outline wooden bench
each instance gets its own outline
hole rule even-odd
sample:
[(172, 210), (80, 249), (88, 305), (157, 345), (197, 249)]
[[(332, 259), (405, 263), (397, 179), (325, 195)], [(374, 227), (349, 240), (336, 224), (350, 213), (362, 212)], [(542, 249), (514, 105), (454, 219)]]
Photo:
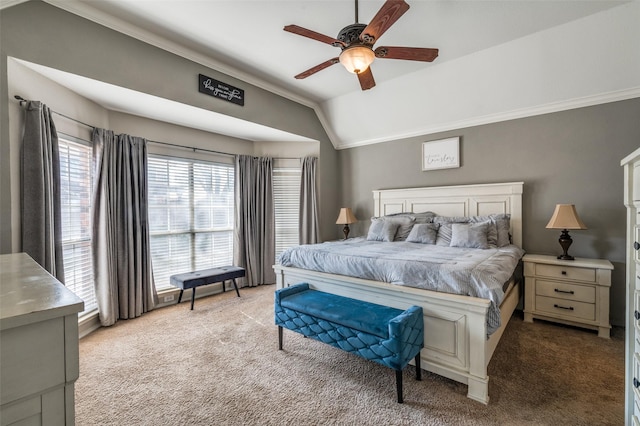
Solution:
[(424, 334), (423, 313), (421, 307), (413, 306), (406, 310), (397, 309), (310, 289), (309, 284), (301, 283), (275, 291), (275, 323), (278, 327), (279, 349), (283, 349), (283, 327), (391, 368), (396, 371), (397, 403), (403, 403), (402, 378), (402, 371), (411, 360), (415, 359), (416, 379), (421, 381), (420, 351), (423, 347)]
[(170, 278), (170, 284), (181, 289), (177, 304), (180, 303), (185, 289), (192, 289), (191, 304), (191, 310), (193, 310), (196, 291), (196, 287), (210, 284), (218, 282), (222, 282), (223, 292), (225, 291), (225, 281), (232, 280), (235, 289), (238, 297), (240, 297), (239, 291), (237, 285), (236, 278), (245, 277), (245, 269), (240, 267), (232, 266), (226, 266), (222, 267), (208, 269), (173, 275)]

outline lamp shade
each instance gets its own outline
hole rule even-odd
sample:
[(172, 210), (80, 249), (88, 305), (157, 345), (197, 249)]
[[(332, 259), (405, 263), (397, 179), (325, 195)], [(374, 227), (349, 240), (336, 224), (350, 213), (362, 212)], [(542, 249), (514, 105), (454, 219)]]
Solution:
[(588, 228), (579, 217), (573, 204), (557, 204), (554, 212), (549, 222), (546, 226), (547, 229), (574, 229), (583, 230)]
[(339, 214), (339, 215), (336, 221), (336, 224), (351, 224), (357, 222), (357, 220), (355, 216), (350, 208), (341, 208)]
[(338, 58), (340, 62), (349, 72), (358, 74), (366, 70), (375, 59), (375, 55), (371, 48), (365, 46), (357, 45), (344, 49)]

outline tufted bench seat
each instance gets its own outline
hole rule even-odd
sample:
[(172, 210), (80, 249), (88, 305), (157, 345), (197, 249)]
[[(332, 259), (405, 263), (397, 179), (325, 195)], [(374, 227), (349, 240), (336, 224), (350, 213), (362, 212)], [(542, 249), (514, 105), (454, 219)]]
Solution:
[(413, 306), (405, 311), (398, 309), (310, 289), (309, 284), (302, 283), (275, 291), (275, 323), (278, 327), (279, 337), (279, 350), (283, 347), (283, 327), (391, 368), (396, 371), (396, 382), (398, 402), (403, 403), (402, 384), (402, 371), (411, 359), (415, 359), (416, 371), (416, 379), (421, 381), (420, 351), (423, 346), (424, 331), (422, 307)]

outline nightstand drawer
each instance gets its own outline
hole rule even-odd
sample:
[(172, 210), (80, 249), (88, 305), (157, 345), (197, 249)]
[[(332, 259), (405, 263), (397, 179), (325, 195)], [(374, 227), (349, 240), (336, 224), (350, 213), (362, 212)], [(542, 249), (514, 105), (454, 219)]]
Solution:
[(536, 296), (536, 311), (550, 313), (556, 316), (570, 317), (593, 321), (595, 320), (595, 304), (573, 301), (541, 296)]
[(595, 269), (553, 265), (539, 264), (535, 264), (535, 274), (538, 276), (567, 279), (572, 280), (577, 280), (591, 282), (596, 282), (596, 273)]
[(568, 300), (573, 300), (588, 303), (595, 303), (596, 297), (596, 290), (594, 286), (573, 284), (564, 282), (540, 280), (539, 278), (536, 282), (536, 293), (537, 295)]

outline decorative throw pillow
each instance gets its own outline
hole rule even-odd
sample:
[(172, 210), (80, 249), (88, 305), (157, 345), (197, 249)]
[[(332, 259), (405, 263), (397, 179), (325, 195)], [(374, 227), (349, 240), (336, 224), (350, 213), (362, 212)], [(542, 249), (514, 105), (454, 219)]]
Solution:
[(495, 214), (490, 216), (496, 224), (497, 232), (497, 247), (503, 247), (511, 244), (510, 229), (510, 214)]
[(392, 241), (404, 241), (409, 234), (415, 222), (415, 218), (412, 214), (406, 213), (400, 213), (379, 217), (372, 217), (372, 224), (375, 220), (391, 222), (398, 225), (396, 233)]
[(455, 223), (451, 224), (452, 233), (450, 246), (455, 247), (474, 248), (485, 249), (489, 248), (487, 240), (487, 233), (490, 225), (490, 221), (474, 223)]
[(429, 223), (420, 223), (414, 225), (406, 240), (408, 242), (412, 242), (426, 244), (435, 244), (437, 236), (438, 229), (440, 226), (439, 224)]
[(373, 220), (368, 232), (367, 240), (372, 241), (380, 241), (389, 242), (394, 241), (394, 237), (399, 226), (399, 224), (388, 221), (377, 219), (379, 220)]
[[(487, 233), (487, 241), (490, 248), (502, 247), (499, 245), (498, 230), (498, 225), (495, 218), (509, 215), (490, 215), (488, 216), (453, 217), (447, 217), (441, 216), (434, 218), (434, 223), (440, 223), (441, 225), (436, 243), (438, 245), (449, 246), (451, 242), (451, 223), (469, 223), (490, 222)], [(509, 225), (507, 224), (507, 230)]]

